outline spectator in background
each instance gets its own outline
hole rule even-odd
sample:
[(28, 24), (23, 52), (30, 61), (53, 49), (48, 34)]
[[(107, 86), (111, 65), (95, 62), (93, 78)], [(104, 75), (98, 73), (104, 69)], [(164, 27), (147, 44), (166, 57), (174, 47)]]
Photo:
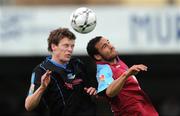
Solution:
[(81, 60), (76, 58), (71, 58), (75, 44), (75, 40), (76, 38), (74, 34), (66, 28), (58, 28), (60, 29), (53, 30), (50, 34), (48, 40), (48, 49), (51, 53), (51, 56), (46, 58), (43, 62), (36, 66), (32, 72), (31, 83), (28, 96), (26, 97), (25, 104), (25, 108), (29, 111), (36, 109), (48, 109), (50, 116), (64, 116), (68, 115), (83, 116), (96, 116), (96, 108), (91, 98), (91, 96), (96, 94), (96, 79), (89, 78), (88, 74), (86, 74), (86, 68)]
[(107, 38), (100, 36), (98, 36), (89, 41), (89, 42), (87, 46), (87, 51), (90, 57), (91, 57), (96, 61), (97, 67), (97, 80), (99, 84), (98, 85), (98, 93), (99, 95), (103, 95), (107, 97), (111, 106), (111, 108), (114, 114), (114, 116), (158, 116), (158, 114), (148, 97), (140, 87), (139, 83), (134, 75), (141, 71), (147, 71), (147, 67), (146, 66), (142, 64), (138, 65), (135, 65), (129, 68), (128, 67), (122, 60), (120, 60), (116, 51), (112, 44), (111, 44)]

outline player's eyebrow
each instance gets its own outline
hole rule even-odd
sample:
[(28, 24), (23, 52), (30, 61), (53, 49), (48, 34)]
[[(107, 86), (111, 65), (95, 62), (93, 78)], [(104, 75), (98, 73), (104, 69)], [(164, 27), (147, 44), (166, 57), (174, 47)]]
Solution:
[[(102, 44), (101, 49), (105, 48), (107, 45), (107, 43), (103, 43), (103, 46)], [(109, 40), (105, 40), (108, 42), (109, 44)]]
[(106, 43), (104, 43), (101, 48), (102, 50), (106, 45)]

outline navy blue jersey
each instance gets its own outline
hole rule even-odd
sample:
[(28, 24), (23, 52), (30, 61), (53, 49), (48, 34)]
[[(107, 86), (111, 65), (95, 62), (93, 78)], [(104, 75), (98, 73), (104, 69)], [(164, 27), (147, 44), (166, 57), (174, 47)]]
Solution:
[(88, 74), (86, 74), (86, 67), (84, 67), (83, 63), (78, 59), (71, 59), (69, 63), (66, 65), (61, 65), (54, 62), (47, 58), (46, 60), (45, 60), (39, 65), (35, 68), (32, 74), (31, 81), (32, 88), (34, 88), (28, 93), (31, 94), (40, 86), (41, 82), (41, 77), (46, 71), (47, 70), (51, 70), (52, 72), (51, 76), (51, 80), (45, 92), (43, 93), (40, 104), (42, 105), (43, 103), (44, 107), (44, 108), (48, 108), (51, 116), (61, 116), (72, 115), (85, 116), (89, 115), (90, 116), (94, 116), (96, 113), (96, 109), (95, 105), (92, 100), (90, 95), (89, 95), (84, 91), (84, 87), (96, 87), (97, 84), (95, 80), (97, 78), (90, 78)]

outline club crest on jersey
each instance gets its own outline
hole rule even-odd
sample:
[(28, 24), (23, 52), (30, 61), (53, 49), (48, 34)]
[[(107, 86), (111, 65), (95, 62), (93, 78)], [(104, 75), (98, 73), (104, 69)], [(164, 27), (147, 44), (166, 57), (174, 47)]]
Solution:
[(117, 65), (116, 68), (122, 67), (121, 66), (121, 65)]
[(67, 75), (68, 79), (74, 79), (75, 77), (75, 73), (74, 75), (71, 73), (70, 73)]
[(99, 79), (100, 81), (104, 81), (105, 80), (105, 76), (103, 74), (101, 75), (100, 75)]

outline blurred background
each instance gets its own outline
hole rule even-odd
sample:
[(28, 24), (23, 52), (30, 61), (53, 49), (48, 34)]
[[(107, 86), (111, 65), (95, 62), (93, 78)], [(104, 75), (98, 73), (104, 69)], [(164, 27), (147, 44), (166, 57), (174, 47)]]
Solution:
[[(161, 116), (180, 116), (180, 103), (179, 99), (180, 93), (180, 78), (179, 74), (180, 70), (179, 66), (180, 64), (180, 0), (0, 0), (0, 115), (10, 115), (33, 116), (40, 115), (35, 112), (27, 112), (24, 107), (24, 101), (28, 91), (30, 83), (31, 72), (34, 67), (38, 64), (48, 55), (47, 48), (47, 38), (51, 30), (60, 27), (68, 27), (77, 35), (76, 46), (74, 52), (74, 56), (78, 56), (83, 60), (88, 63), (88, 59), (86, 51), (87, 42), (93, 37), (97, 35), (102, 35), (108, 38), (114, 44), (118, 51), (120, 58), (126, 62), (129, 66), (141, 63), (145, 64), (149, 67), (148, 72), (138, 74), (137, 77), (142, 88), (149, 96)], [(96, 13), (97, 19), (97, 25), (93, 32), (86, 34), (80, 34), (71, 29), (69, 18), (72, 12), (77, 8), (82, 6), (89, 7)], [(97, 101), (98, 116), (112, 116), (110, 108), (106, 101), (102, 100)]]

